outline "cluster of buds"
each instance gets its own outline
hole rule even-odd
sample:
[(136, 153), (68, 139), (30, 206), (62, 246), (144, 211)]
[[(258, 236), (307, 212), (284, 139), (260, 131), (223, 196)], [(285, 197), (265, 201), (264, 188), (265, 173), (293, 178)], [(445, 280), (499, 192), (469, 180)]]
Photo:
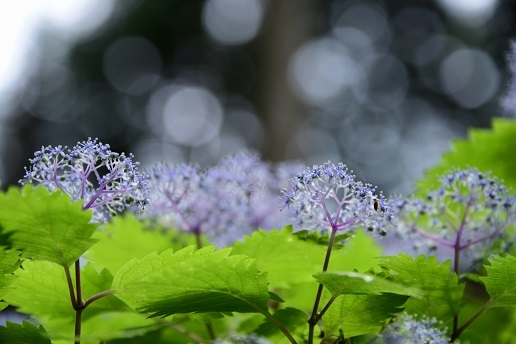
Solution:
[(31, 183), (43, 185), (52, 191), (59, 189), (70, 196), (73, 201), (82, 201), (84, 210), (93, 209), (93, 222), (105, 222), (112, 216), (123, 211), (128, 208), (142, 210), (147, 203), (148, 191), (148, 177), (144, 174), (138, 172), (139, 163), (134, 161), (132, 155), (127, 156), (123, 153), (119, 154), (111, 151), (110, 146), (89, 138), (87, 141), (80, 142), (71, 149), (60, 146), (55, 147), (47, 146), (36, 152), (30, 161), (31, 165), (26, 169), (25, 177), (18, 182), (22, 184)]

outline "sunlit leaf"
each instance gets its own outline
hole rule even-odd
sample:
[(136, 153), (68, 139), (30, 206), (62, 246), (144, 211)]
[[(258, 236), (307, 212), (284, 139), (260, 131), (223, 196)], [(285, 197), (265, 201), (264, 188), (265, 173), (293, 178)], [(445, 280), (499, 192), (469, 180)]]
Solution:
[(134, 258), (140, 258), (152, 252), (156, 251), (160, 253), (169, 248), (179, 249), (195, 243), (195, 237), (189, 233), (184, 233), (172, 230), (167, 230), (158, 228), (152, 229), (146, 229), (141, 221), (130, 214), (114, 218), (112, 222), (105, 225), (103, 229), (94, 233), (93, 238), (100, 240), (88, 250), (86, 254), (87, 258), (94, 263), (97, 267), (106, 268), (113, 274), (123, 265)]
[[(262, 271), (267, 271), (270, 288), (284, 288), (301, 283), (313, 281), (312, 275), (321, 271), (327, 249), (327, 243), (322, 244), (310, 239), (304, 239), (292, 233), (292, 228), (286, 227), (280, 231), (274, 230), (269, 232), (257, 231), (250, 237), (246, 237), (243, 243), (239, 242), (235, 243), (232, 254), (244, 254), (256, 259), (257, 268)], [(376, 264), (375, 257), (379, 255), (380, 249), (375, 245), (373, 240), (360, 231), (342, 248), (333, 250), (329, 269), (340, 270), (353, 270), (366, 271)]]
[(487, 277), (482, 277), (480, 278), (484, 283), (491, 298), (490, 307), (516, 307), (516, 257), (512, 256), (503, 257), (495, 256), (493, 258), (489, 259), (490, 265), (485, 265), (487, 272)]
[(445, 321), (450, 320), (454, 315), (458, 314), (463, 293), (464, 285), (459, 285), (457, 276), (451, 273), (449, 261), (439, 265), (438, 260), (434, 256), (427, 257), (423, 255), (414, 258), (406, 254), (401, 254), (395, 257), (381, 257), (377, 259), (387, 275), (392, 277), (396, 281), (421, 290), (424, 294), (422, 298), (410, 298), (405, 306), (408, 312), (423, 314)]
[(329, 290), (333, 297), (346, 294), (361, 295), (380, 295), (385, 293), (389, 293), (402, 295), (413, 296), (419, 298), (423, 297), (423, 293), (416, 288), (406, 286), (402, 284), (387, 280), (381, 277), (372, 275), (353, 272), (326, 272), (314, 275), (315, 279)]
[(387, 320), (402, 310), (402, 306), (406, 301), (408, 296), (402, 295), (390, 294), (386, 293), (381, 295), (344, 295), (337, 297), (327, 312), (323, 317), (323, 327), (326, 339), (338, 336), (341, 329), (346, 338), (367, 334), (378, 333)]
[(258, 272), (252, 260), (245, 256), (229, 256), (230, 249), (215, 251), (214, 247), (209, 247), (197, 250), (192, 246), (174, 253), (173, 250), (168, 250), (159, 255), (155, 253), (149, 255), (139, 260), (133, 260), (119, 269), (114, 278), (112, 288), (118, 291), (117, 296), (131, 307), (141, 312), (148, 313), (154, 316), (165, 316), (177, 313), (202, 312), (261, 312), (267, 309), (267, 302), (269, 298), (266, 275)]
[[(45, 327), (51, 338), (64, 338), (73, 339), (75, 315), (75, 311), (73, 310), (63, 267), (48, 262), (27, 260), (23, 263), (22, 268), (16, 271), (16, 278), (12, 285), (12, 290), (6, 297), (7, 302), (17, 307), (19, 312), (29, 314)], [(132, 327), (140, 328), (140, 334), (145, 328), (149, 330), (156, 326), (153, 321), (135, 313), (119, 300), (112, 296), (107, 296), (89, 305), (83, 312), (83, 319), (84, 327), (81, 335), (85, 338), (100, 340), (113, 338), (113, 336), (96, 330), (94, 324), (102, 323), (103, 318), (107, 324), (111, 322), (113, 333), (129, 335)], [(90, 263), (81, 270), (81, 282), (84, 300), (107, 289), (111, 286), (112, 278), (107, 269), (97, 273)]]
[(20, 189), (12, 187), (5, 193), (0, 193), (0, 229), (2, 233), (8, 235), (6, 245), (21, 250), (23, 257), (52, 262), (64, 266), (68, 266), (77, 260), (95, 241), (91, 237), (97, 226), (89, 223), (91, 218), (91, 211), (83, 211), (80, 203), (72, 203), (67, 195), (59, 191), (51, 193), (43, 187), (33, 187), (29, 183)]

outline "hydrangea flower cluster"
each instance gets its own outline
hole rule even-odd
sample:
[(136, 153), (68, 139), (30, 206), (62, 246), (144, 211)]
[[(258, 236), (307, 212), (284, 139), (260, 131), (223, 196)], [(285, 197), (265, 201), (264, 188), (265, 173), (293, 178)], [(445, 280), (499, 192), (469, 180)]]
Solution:
[[(415, 198), (404, 200), (396, 201), (400, 220), (398, 229), (410, 237), (419, 239), (415, 245), (420, 249), (424, 248), (433, 253), (441, 246), (446, 247), (454, 252), (455, 266), (455, 271), (459, 272), (459, 266), (468, 266), (484, 257), (489, 249), (491, 253), (497, 253), (493, 244), (497, 239), (503, 237), (508, 227), (515, 224), (516, 214), (515, 197), (510, 195), (504, 185), (497, 179), (480, 172), (476, 169), (455, 170), (440, 179), (441, 185), (438, 189), (427, 193), (425, 199)], [(498, 251), (505, 251), (510, 241), (498, 241)], [(461, 265), (459, 255), (464, 260)]]
[(29, 160), (31, 164), (30, 168), (25, 168), (25, 177), (19, 181), (21, 184), (32, 183), (43, 185), (52, 191), (59, 189), (69, 195), (74, 202), (82, 200), (84, 209), (93, 209), (93, 222), (105, 222), (113, 215), (121, 212), (127, 208), (136, 208), (141, 211), (147, 203), (148, 191), (148, 176), (138, 172), (139, 163), (134, 161), (131, 153), (128, 157), (123, 153), (119, 154), (111, 151), (109, 145), (100, 143), (97, 139), (89, 139), (79, 143), (71, 149), (60, 146), (54, 147), (50, 146), (44, 147), (39, 151), (35, 152), (34, 158)]
[(280, 227), (288, 224), (288, 217), (279, 210), (280, 203), (279, 192), (280, 178), (286, 174), (282, 171), (295, 167), (288, 165), (280, 166), (275, 170), (268, 164), (262, 162), (258, 156), (250, 152), (245, 152), (223, 158), (216, 166), (202, 170), (197, 165), (179, 164), (170, 166), (162, 164), (154, 168), (150, 173), (152, 190), (150, 202), (146, 215), (184, 231), (189, 231), (197, 235), (204, 234), (213, 242), (219, 246), (228, 245), (259, 228), (267, 230)]
[(314, 165), (290, 180), (291, 184), (290, 190), (283, 190), (284, 207), (289, 207), (300, 229), (316, 230), (324, 233), (330, 231), (345, 231), (362, 225), (370, 231), (376, 231), (383, 236), (387, 233), (385, 228), (392, 224), (394, 216), (393, 206), (389, 200), (384, 197), (382, 193), (375, 195), (376, 187), (369, 184), (356, 181), (354, 176), (343, 163), (336, 165), (329, 162), (322, 165)]
[(212, 342), (212, 344), (270, 344), (270, 341), (267, 340), (263, 338), (258, 337), (256, 334), (251, 334), (249, 335), (231, 335), (226, 338), (222, 339), (217, 339)]
[(389, 324), (384, 330), (375, 343), (390, 344), (411, 344), (415, 343), (426, 344), (446, 344), (450, 341), (446, 337), (446, 329), (442, 329), (442, 323), (437, 321), (437, 319), (424, 316), (418, 318), (405, 312), (397, 316), (396, 320)]

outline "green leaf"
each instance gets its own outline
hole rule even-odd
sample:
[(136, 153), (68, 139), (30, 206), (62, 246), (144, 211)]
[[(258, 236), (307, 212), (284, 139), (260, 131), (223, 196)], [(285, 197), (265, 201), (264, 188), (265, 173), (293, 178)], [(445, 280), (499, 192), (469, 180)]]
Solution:
[(134, 259), (119, 269), (114, 278), (112, 288), (118, 291), (117, 296), (131, 307), (141, 312), (149, 313), (153, 316), (165, 316), (178, 313), (229, 312), (262, 312), (267, 310), (267, 302), (269, 298), (266, 275), (258, 272), (252, 259), (241, 255), (229, 257), (230, 249), (215, 251), (214, 247), (207, 247), (197, 251), (192, 245), (175, 253), (170, 249), (159, 255), (155, 253), (149, 255), (139, 260)]
[(337, 298), (323, 317), (323, 327), (325, 335), (324, 339), (328, 340), (341, 329), (346, 338), (367, 334), (378, 333), (387, 320), (400, 311), (402, 306), (406, 301), (408, 296), (402, 295), (390, 294), (386, 293), (381, 295), (342, 295)]
[[(70, 319), (70, 323), (73, 323), (74, 313), (71, 303), (63, 267), (48, 262), (25, 260), (22, 265), (22, 269), (17, 270), (15, 274), (16, 278), (12, 285), (12, 289), (6, 298), (6, 301), (17, 307), (19, 312), (29, 314), (39, 320), (43, 318), (65, 318)], [(43, 321), (40, 321), (48, 331), (50, 330)]]
[(59, 191), (51, 193), (44, 187), (33, 187), (28, 184), (20, 189), (12, 187), (5, 193), (0, 193), (0, 227), (3, 235), (7, 233), (9, 246), (16, 249), (22, 250), (23, 257), (52, 262), (64, 266), (68, 266), (77, 260), (95, 241), (91, 237), (97, 226), (89, 223), (91, 218), (91, 211), (83, 211), (80, 203), (72, 203), (67, 195)]
[[(5, 299), (11, 304), (17, 307), (20, 312), (29, 314), (45, 327), (52, 338), (64, 338), (73, 339), (75, 314), (71, 304), (70, 296), (63, 267), (48, 262), (27, 260), (23, 263), (22, 268), (15, 272), (17, 277), (12, 285), (12, 290)], [(146, 319), (140, 315), (136, 314), (118, 299), (112, 296), (107, 296), (90, 304), (83, 312), (83, 325), (82, 337), (91, 339), (102, 340), (113, 338), (113, 335), (131, 334), (130, 329), (134, 327), (140, 328), (140, 332), (144, 329), (151, 330), (155, 324), (152, 320)], [(112, 282), (112, 278), (107, 269), (97, 273), (91, 264), (87, 264), (81, 271), (81, 282), (84, 300), (108, 289)], [(94, 328), (101, 325), (111, 323), (113, 327), (113, 334), (98, 331)]]
[(487, 277), (482, 277), (481, 279), (485, 284), (487, 291), (491, 298), (490, 303), (490, 307), (516, 307), (516, 257), (512, 256), (503, 257), (497, 256), (492, 257), (494, 258), (488, 259), (491, 265), (485, 265), (487, 272)]
[(130, 214), (114, 218), (112, 222), (107, 224), (101, 231), (96, 231), (93, 237), (99, 240), (85, 255), (89, 260), (95, 263), (95, 266), (108, 269), (111, 273), (115, 274), (120, 267), (134, 258), (140, 258), (152, 252), (156, 251), (160, 253), (167, 249), (172, 248), (178, 250), (187, 246), (195, 243), (195, 237), (189, 233), (185, 233), (169, 229), (154, 228), (150, 229), (145, 228), (143, 223)]
[[(14, 273), (19, 267), (21, 263), (20, 258), (20, 252), (13, 250), (9, 250), (4, 248), (0, 248), (0, 300), (3, 300), (10, 290), (9, 287), (14, 281), (15, 277)], [(9, 305), (8, 304), (0, 301), (0, 311)]]
[(314, 275), (315, 279), (329, 290), (333, 297), (346, 294), (361, 295), (380, 295), (384, 293), (388, 293), (411, 296), (420, 298), (424, 295), (416, 288), (406, 286), (402, 284), (390, 281), (378, 276), (353, 272), (325, 272)]
[(449, 320), (455, 315), (459, 313), (460, 305), (464, 289), (464, 285), (459, 285), (457, 276), (450, 271), (450, 260), (440, 265), (434, 256), (427, 257), (423, 255), (414, 258), (406, 254), (401, 254), (395, 257), (383, 257), (377, 258), (385, 273), (396, 281), (420, 289), (425, 295), (420, 299), (410, 298), (405, 306), (407, 311), (411, 313), (425, 314), (439, 319), (445, 321)]
[(21, 325), (7, 321), (5, 327), (0, 326), (0, 343), (19, 344), (50, 344), (51, 342), (45, 330), (42, 326), (37, 327), (30, 322), (24, 321)]
[(455, 140), (452, 144), (451, 150), (443, 155), (441, 163), (427, 171), (424, 178), (418, 182), (418, 186), (422, 192), (438, 187), (438, 178), (451, 169), (458, 168), (476, 167), (483, 172), (492, 172), (494, 176), (504, 180), (506, 186), (516, 190), (516, 159), (514, 159), (514, 148), (516, 145), (516, 120), (497, 118), (493, 120), (493, 125), (492, 129), (470, 129), (469, 140)]
[[(280, 288), (285, 288), (302, 283), (314, 281), (312, 275), (321, 271), (327, 248), (327, 244), (321, 244), (310, 239), (306, 240), (301, 236), (292, 233), (291, 227), (285, 227), (281, 231), (275, 230), (268, 232), (260, 230), (245, 238), (244, 242), (235, 242), (232, 254), (243, 254), (256, 259), (257, 268), (261, 271), (267, 271), (271, 289)], [(344, 249), (333, 249), (329, 268), (337, 270), (353, 270), (366, 271), (376, 264), (374, 257), (378, 256), (381, 252), (372, 239), (367, 237), (364, 233), (360, 232), (347, 242)], [(360, 255), (357, 259), (356, 253)]]

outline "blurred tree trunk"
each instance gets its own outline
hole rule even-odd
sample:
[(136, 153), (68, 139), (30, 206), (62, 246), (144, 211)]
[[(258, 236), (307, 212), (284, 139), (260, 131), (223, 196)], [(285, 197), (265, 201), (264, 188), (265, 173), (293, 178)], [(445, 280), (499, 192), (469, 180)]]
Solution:
[[(262, 32), (256, 43), (257, 68), (260, 72), (257, 76), (255, 92), (256, 105), (258, 113), (265, 125), (266, 139), (264, 153), (266, 160), (279, 161), (285, 159), (285, 150), (287, 145), (295, 135), (299, 125), (305, 116), (307, 109), (295, 96), (289, 87), (287, 78), (288, 72), (288, 63), (293, 53), (307, 40), (311, 37), (313, 31), (314, 11), (314, 0), (281, 0), (277, 1), (269, 1)], [(286, 158), (298, 158), (290, 156)]]

